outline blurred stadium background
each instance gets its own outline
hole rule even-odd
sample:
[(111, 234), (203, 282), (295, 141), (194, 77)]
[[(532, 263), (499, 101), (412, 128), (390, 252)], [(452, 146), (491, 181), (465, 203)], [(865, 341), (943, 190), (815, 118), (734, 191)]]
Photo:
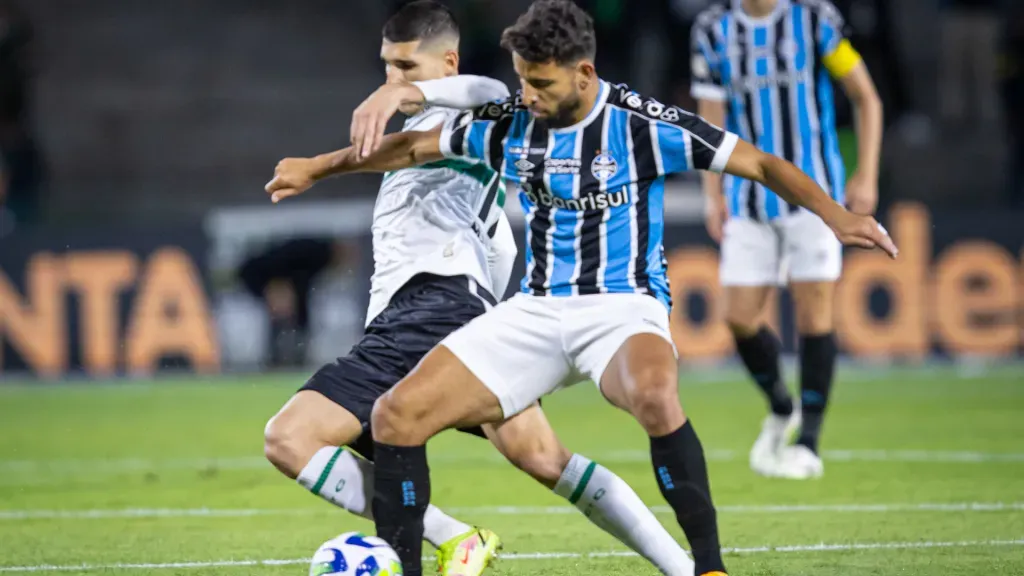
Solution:
[[(280, 539), (271, 520), (254, 524), (256, 545), (215, 539), (215, 529), (192, 517), (116, 514), (117, 509), (314, 506), (260, 460), (261, 425), (316, 366), (346, 352), (362, 331), (371, 266), (369, 226), (378, 179), (366, 176), (332, 181), (297, 201), (271, 207), (262, 190), (280, 157), (313, 154), (346, 145), (351, 110), (384, 79), (378, 56), (380, 26), (398, 0), (294, 0), (277, 4), (232, 0), (0, 0), (0, 384), (0, 441), (0, 568), (97, 563), (266, 558), (264, 550), (294, 558), (351, 521), (325, 515), (318, 531), (297, 528)], [(898, 263), (873, 254), (849, 251), (837, 306), (843, 356), (834, 417), (824, 438), (836, 467), (817, 489), (769, 482), (763, 490), (743, 462), (761, 413), (758, 396), (733, 366), (730, 336), (719, 320), (716, 250), (703, 228), (701, 191), (697, 177), (672, 179), (667, 194), (667, 247), (676, 306), (672, 325), (697, 419), (712, 420), (704, 444), (734, 457), (711, 458), (717, 492), (726, 504), (943, 504), (963, 509), (914, 513), (891, 535), (872, 533), (877, 517), (830, 524), (828, 507), (814, 513), (829, 529), (816, 533), (807, 517), (770, 520), (786, 537), (768, 538), (755, 525), (769, 516), (726, 521), (726, 535), (741, 545), (800, 545), (818, 542), (980, 541), (1024, 544), (1024, 242), (1024, 4), (1018, 0), (836, 0), (884, 100), (886, 121), (878, 213), (903, 250)], [(597, 18), (601, 75), (689, 109), (689, 28), (708, 0), (580, 0)], [(497, 46), (498, 32), (528, 6), (528, 0), (447, 0), (463, 21), (463, 71), (515, 81), (508, 58)], [(587, 426), (593, 391), (577, 391), (553, 405), (552, 421), (569, 441), (620, 455), (606, 458), (652, 502), (660, 502), (642, 459), (623, 456), (622, 450), (645, 448), (637, 434), (605, 438)], [(968, 566), (1024, 575), (1024, 555), (1006, 546)], [(583, 533), (580, 552), (613, 546), (567, 518), (556, 529)], [(849, 105), (839, 101), (846, 162), (856, 164)], [(796, 341), (783, 294), (775, 324), (791, 352)], [(114, 523), (85, 527), (69, 509), (109, 511)], [(488, 448), (447, 440), (443, 452), (493, 458)], [(525, 496), (509, 499), (497, 486), (481, 505), (545, 502)], [(826, 564), (795, 564), (779, 574), (830, 573)], [(924, 554), (904, 573), (929, 574), (938, 556)], [(854, 559), (846, 574), (881, 574), (886, 562), (868, 568)], [(461, 502), (446, 486), (458, 482), (442, 473), (440, 499)], [(997, 510), (983, 522), (970, 514), (972, 502)], [(55, 472), (69, 483), (59, 488), (38, 479)], [(491, 483), (493, 462), (472, 473)], [(452, 458), (455, 468), (474, 471), (469, 458)], [(951, 527), (987, 525), (970, 535)], [(130, 533), (132, 546), (117, 546)]]

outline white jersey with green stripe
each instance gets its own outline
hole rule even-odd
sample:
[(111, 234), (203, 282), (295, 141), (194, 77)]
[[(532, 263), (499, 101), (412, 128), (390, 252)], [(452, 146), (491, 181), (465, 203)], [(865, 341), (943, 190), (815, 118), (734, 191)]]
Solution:
[[(515, 259), (517, 249), (511, 235), (498, 233), (509, 226), (504, 213), (505, 190), (503, 182), (487, 164), (458, 160), (444, 160), (416, 168), (405, 169), (385, 174), (376, 202), (372, 227), (374, 262), (367, 325), (386, 308), (394, 294), (416, 274), (429, 273), (445, 276), (466, 275), (501, 299), (511, 271), (510, 259)], [(406, 121), (403, 130), (429, 131), (441, 125), (462, 111), (436, 107), (430, 107)]]

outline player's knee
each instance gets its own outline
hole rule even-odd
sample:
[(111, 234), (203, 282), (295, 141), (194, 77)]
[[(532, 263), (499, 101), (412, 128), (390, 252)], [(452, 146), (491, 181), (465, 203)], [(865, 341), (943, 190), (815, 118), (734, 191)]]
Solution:
[(399, 445), (408, 445), (425, 443), (428, 438), (420, 438), (420, 428), (425, 412), (424, 407), (415, 405), (405, 399), (402, 395), (391, 392), (380, 397), (374, 404), (371, 419), (374, 440), (388, 444)]
[(726, 312), (725, 322), (732, 333), (739, 338), (748, 338), (756, 334), (761, 327), (756, 314), (748, 314), (741, 311), (735, 312), (731, 311)]
[(516, 467), (547, 487), (553, 489), (560, 478), (571, 457), (567, 449), (559, 443), (539, 441), (510, 445), (506, 445), (506, 458)]
[(684, 416), (679, 402), (676, 370), (654, 367), (642, 369), (634, 375), (635, 382), (630, 400), (632, 414), (651, 436), (658, 436), (668, 434), (683, 424)]
[(796, 318), (797, 331), (801, 335), (819, 335), (831, 333), (834, 329), (833, 320), (833, 316), (829, 307), (821, 307), (819, 308), (808, 308), (797, 311)]
[(289, 426), (287, 422), (283, 422), (276, 416), (267, 423), (264, 432), (264, 453), (266, 458), (279, 470), (290, 478), (296, 478), (306, 463), (302, 461), (303, 455), (301, 435), (295, 426)]

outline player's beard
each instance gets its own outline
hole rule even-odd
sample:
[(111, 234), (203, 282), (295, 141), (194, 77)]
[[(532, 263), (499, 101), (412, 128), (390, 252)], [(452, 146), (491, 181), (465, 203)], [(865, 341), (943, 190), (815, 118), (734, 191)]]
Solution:
[(558, 107), (554, 113), (548, 118), (547, 123), (554, 128), (562, 128), (570, 126), (577, 122), (577, 114), (582, 104), (582, 100), (578, 92), (570, 96), (565, 100), (559, 103)]

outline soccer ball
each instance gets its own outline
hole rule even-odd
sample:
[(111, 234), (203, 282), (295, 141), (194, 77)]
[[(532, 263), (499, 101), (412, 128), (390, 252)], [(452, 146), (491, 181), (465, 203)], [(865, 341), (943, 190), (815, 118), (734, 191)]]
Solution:
[(326, 576), (330, 575), (347, 576), (402, 576), (403, 570), (397, 553), (382, 539), (356, 532), (343, 534), (323, 544), (314, 555), (310, 568), (309, 576)]

